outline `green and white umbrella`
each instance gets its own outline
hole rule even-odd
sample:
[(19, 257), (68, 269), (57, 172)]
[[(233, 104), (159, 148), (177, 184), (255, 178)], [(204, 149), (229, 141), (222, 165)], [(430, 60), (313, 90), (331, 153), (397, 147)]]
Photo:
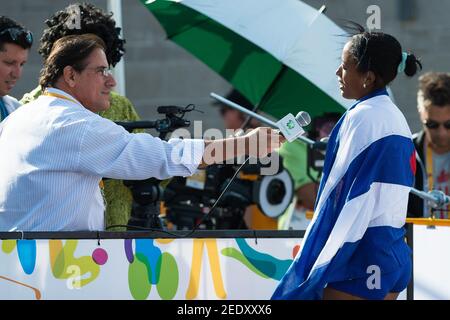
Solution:
[(140, 0), (156, 18), (165, 30), (167, 37), (188, 51), (218, 73), (229, 82), (260, 110), (279, 118), (289, 113), (305, 110), (313, 116), (326, 112), (344, 112), (350, 103), (341, 97), (335, 72), (340, 62), (341, 51), (345, 43), (345, 32), (324, 15), (308, 5), (298, 0), (181, 0), (177, 1), (161, 0)]

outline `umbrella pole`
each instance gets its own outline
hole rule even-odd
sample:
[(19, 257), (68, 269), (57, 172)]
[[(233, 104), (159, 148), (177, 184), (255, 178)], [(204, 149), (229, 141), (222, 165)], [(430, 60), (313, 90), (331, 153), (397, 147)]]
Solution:
[(327, 9), (328, 8), (324, 5), (323, 4), (319, 10), (318, 10), (317, 14), (312, 20), (309, 24), (308, 27), (311, 27), (312, 25), (317, 19), (320, 15), (325, 13)]

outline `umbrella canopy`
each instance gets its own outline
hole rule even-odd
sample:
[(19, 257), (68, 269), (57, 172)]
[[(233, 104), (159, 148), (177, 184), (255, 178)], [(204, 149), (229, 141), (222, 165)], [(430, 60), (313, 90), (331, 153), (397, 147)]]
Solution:
[(279, 118), (287, 114), (305, 110), (313, 116), (328, 112), (344, 112), (350, 103), (341, 97), (335, 72), (340, 62), (341, 52), (346, 40), (343, 36), (345, 32), (325, 16), (313, 8), (298, 0), (180, 0), (176, 1), (162, 0), (141, 0), (157, 19), (167, 33), (167, 37), (188, 51), (218, 73), (229, 82), (260, 110)]

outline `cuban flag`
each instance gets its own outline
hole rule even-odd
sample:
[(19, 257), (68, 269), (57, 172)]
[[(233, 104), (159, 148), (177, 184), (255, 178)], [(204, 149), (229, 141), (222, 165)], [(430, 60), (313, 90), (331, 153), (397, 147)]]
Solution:
[(415, 152), (410, 130), (402, 113), (390, 99), (385, 88), (356, 102), (343, 116), (332, 131), (328, 145), (323, 173), (315, 206), (315, 213), (312, 221), (306, 231), (302, 247), (273, 294), (272, 299), (320, 299), (327, 284), (332, 282), (369, 277), (367, 267), (377, 265), (383, 274), (397, 270), (406, 259), (410, 259), (410, 252), (404, 240), (404, 230), (409, 192), (413, 184), (415, 169)]

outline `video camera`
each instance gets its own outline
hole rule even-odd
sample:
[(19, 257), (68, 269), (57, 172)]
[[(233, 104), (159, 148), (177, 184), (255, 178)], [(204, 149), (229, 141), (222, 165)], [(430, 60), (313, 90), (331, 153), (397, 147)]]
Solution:
[[(318, 183), (324, 166), (326, 149), (327, 149), (328, 140), (332, 130), (341, 117), (341, 113), (331, 112), (327, 112), (319, 116), (314, 117), (311, 124), (311, 129), (309, 132), (309, 138), (315, 141), (321, 140), (312, 145), (308, 145), (307, 150), (307, 162), (308, 160), (307, 172), (308, 176), (314, 181)], [(311, 169), (316, 170), (317, 176), (313, 177)]]
[(291, 176), (285, 169), (281, 168), (276, 175), (268, 176), (262, 176), (260, 173), (263, 166), (260, 162), (256, 164), (245, 164), (216, 206), (212, 215), (205, 220), (204, 217), (210, 210), (239, 168), (237, 165), (229, 165), (223, 164), (211, 166), (195, 175), (187, 178), (179, 177), (173, 178), (166, 188), (164, 194), (164, 204), (166, 208), (166, 219), (174, 225), (176, 229), (192, 229), (202, 218), (204, 223), (198, 227), (204, 229), (247, 229), (243, 217), (246, 209), (249, 205), (256, 204), (263, 214), (272, 218), (276, 218), (284, 212), (292, 201), (294, 190), (294, 186)]
[[(142, 228), (163, 229), (162, 223), (159, 217), (160, 211), (159, 203), (163, 198), (163, 189), (160, 185), (161, 180), (154, 178), (143, 180), (124, 180), (123, 183), (131, 190), (133, 199), (131, 216), (128, 222), (129, 229)], [(166, 115), (164, 119), (153, 121), (116, 122), (115, 123), (123, 127), (130, 132), (136, 129), (155, 129), (159, 134), (159, 138), (164, 139), (168, 133), (180, 128), (190, 126), (190, 121), (183, 118), (187, 112), (195, 110), (195, 106), (191, 104), (185, 107), (171, 106), (161, 106), (157, 108), (157, 113)]]
[(157, 108), (157, 112), (166, 116), (164, 119), (160, 119), (155, 121), (141, 121), (119, 122), (114, 122), (117, 124), (125, 128), (129, 133), (136, 129), (154, 129), (158, 132), (161, 139), (165, 139), (167, 133), (171, 132), (179, 128), (186, 127), (190, 127), (190, 121), (183, 118), (186, 113), (195, 110), (195, 106), (190, 103), (187, 107), (169, 106), (161, 106)]
[[(154, 178), (141, 181), (127, 180), (123, 183), (131, 190), (133, 198), (131, 217), (128, 223), (129, 229), (144, 228), (163, 229), (162, 223), (159, 217), (160, 211), (160, 202), (164, 201), (167, 222), (174, 224), (176, 229), (192, 229), (207, 214), (235, 174), (239, 167), (235, 165), (220, 164), (208, 167), (208, 170), (200, 170), (198, 174), (188, 178), (174, 177), (164, 190), (160, 185), (161, 181)], [(290, 174), (281, 167), (276, 175), (268, 176), (261, 175), (261, 171), (264, 166), (260, 161), (255, 164), (245, 164), (242, 169), (217, 204), (212, 215), (204, 220), (200, 228), (209, 229), (239, 229), (246, 228), (243, 218), (246, 208), (252, 204), (256, 204), (264, 215), (274, 218), (282, 214), (291, 203), (294, 192), (294, 185)], [(195, 109), (192, 104), (184, 108), (173, 106), (158, 107), (158, 112), (167, 116), (163, 119), (154, 121), (116, 122), (130, 132), (135, 129), (142, 128), (150, 128), (159, 131), (161, 139), (165, 138), (166, 134), (178, 128), (190, 126), (190, 121), (183, 119), (184, 114)]]

